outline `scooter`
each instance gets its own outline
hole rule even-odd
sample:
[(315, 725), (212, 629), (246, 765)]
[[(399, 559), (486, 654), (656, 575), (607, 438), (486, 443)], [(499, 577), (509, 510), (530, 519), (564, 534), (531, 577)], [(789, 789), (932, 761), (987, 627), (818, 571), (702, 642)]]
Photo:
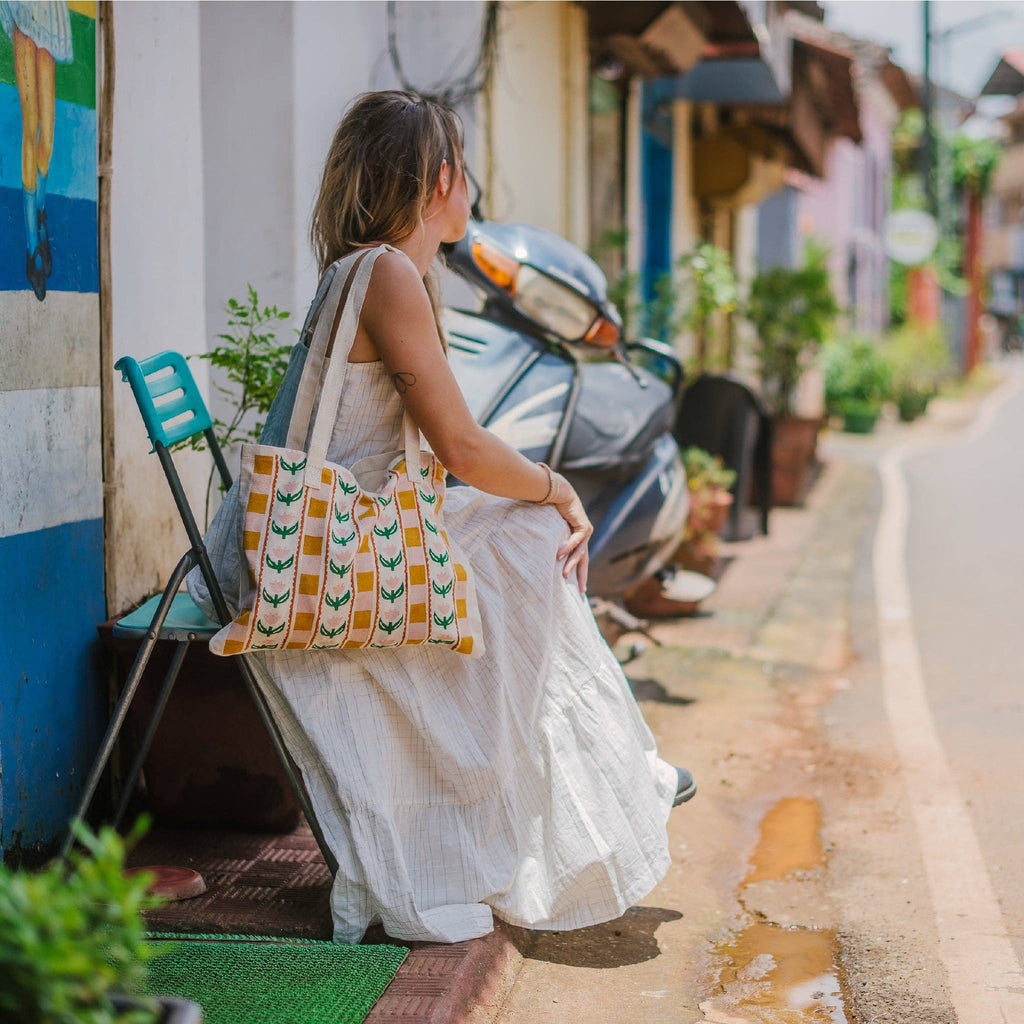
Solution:
[(714, 589), (714, 581), (690, 573), (673, 575), (667, 563), (682, 537), (689, 502), (686, 475), (671, 431), (684, 373), (671, 347), (656, 341), (623, 342), (620, 316), (607, 296), (607, 281), (597, 264), (576, 246), (546, 230), (522, 224), (502, 224), (472, 219), (462, 240), (444, 246), (448, 268), (470, 284), (483, 302), (478, 310), (445, 307), (442, 322), (449, 341), (450, 362), (476, 420), (534, 461), (545, 461), (572, 481), (595, 528), (590, 541), (589, 593), (596, 614), (609, 616), (627, 629), (637, 629), (641, 622), (626, 613), (619, 602), (637, 585), (659, 572), (675, 600), (700, 600)]

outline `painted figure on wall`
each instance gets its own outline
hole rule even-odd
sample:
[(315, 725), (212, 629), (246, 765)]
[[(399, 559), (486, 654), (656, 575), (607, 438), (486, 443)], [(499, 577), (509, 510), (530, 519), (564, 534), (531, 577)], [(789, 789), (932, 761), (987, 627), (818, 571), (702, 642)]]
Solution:
[(22, 114), (21, 164), (26, 246), (26, 275), (37, 299), (42, 301), (46, 294), (46, 282), (52, 272), (52, 258), (46, 212), (46, 189), (54, 143), (55, 105), (55, 63), (71, 63), (73, 56), (71, 28), (67, 4), (61, 0), (0, 0), (0, 25), (13, 44), (16, 81)]

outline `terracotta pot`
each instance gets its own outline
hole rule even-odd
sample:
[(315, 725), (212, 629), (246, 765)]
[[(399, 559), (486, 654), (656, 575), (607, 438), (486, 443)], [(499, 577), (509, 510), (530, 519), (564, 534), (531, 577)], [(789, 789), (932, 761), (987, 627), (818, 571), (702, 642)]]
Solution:
[(726, 523), (734, 498), (730, 492), (717, 488), (712, 493), (710, 505), (711, 509), (708, 519), (708, 528), (716, 534), (720, 534)]
[[(301, 819), (301, 808), (234, 659), (214, 656), (204, 643), (194, 642), (188, 651), (144, 763), (143, 774), (147, 793), (156, 822), (178, 827), (225, 827), (274, 832), (292, 831)], [(175, 645), (169, 641), (158, 641), (127, 715), (133, 745), (123, 767), (127, 771), (155, 706)], [(98, 627), (102, 642), (115, 656), (122, 685), (132, 666), (140, 641), (112, 637), (113, 620)]]
[(817, 435), (823, 420), (819, 417), (776, 416), (773, 422), (772, 445), (772, 504), (777, 505), (798, 505), (803, 503), (809, 469), (815, 460)]

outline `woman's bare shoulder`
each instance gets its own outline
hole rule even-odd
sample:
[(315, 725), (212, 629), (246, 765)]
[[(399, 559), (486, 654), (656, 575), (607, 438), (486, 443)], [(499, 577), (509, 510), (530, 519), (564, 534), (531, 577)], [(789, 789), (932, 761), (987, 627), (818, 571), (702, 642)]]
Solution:
[(433, 316), (429, 297), (424, 283), (415, 264), (404, 252), (388, 250), (376, 258), (367, 290), (364, 308), (367, 314), (368, 326), (375, 322), (408, 316), (428, 319), (432, 325)]

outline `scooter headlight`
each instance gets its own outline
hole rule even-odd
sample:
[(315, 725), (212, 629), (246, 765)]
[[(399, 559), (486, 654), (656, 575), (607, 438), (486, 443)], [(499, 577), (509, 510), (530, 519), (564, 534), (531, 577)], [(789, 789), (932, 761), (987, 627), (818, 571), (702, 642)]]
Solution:
[(595, 322), (597, 311), (593, 304), (566, 285), (524, 263), (520, 268), (516, 284), (516, 305), (524, 314), (556, 335), (568, 341), (581, 341)]
[(514, 258), (485, 240), (477, 239), (472, 244), (472, 256), (479, 270), (510, 295), (516, 308), (524, 315), (549, 332), (568, 342), (582, 342), (600, 347), (611, 347), (619, 340), (620, 326), (614, 320), (601, 315), (592, 302), (558, 279)]

